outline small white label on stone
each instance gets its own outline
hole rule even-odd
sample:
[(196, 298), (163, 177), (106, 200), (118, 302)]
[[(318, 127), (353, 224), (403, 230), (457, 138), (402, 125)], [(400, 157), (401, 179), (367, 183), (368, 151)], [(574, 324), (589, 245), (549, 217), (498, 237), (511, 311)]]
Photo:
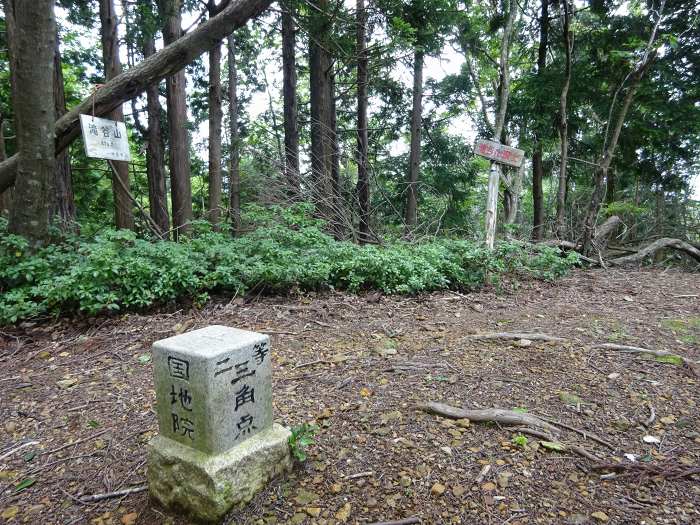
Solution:
[(96, 117), (88, 115), (80, 115), (80, 119), (86, 155), (92, 158), (98, 158), (121, 161), (130, 161), (131, 157), (125, 123)]
[(208, 454), (219, 454), (230, 449), (272, 425), (271, 359), (269, 337), (258, 333), (221, 326), (212, 326), (155, 342), (153, 346), (153, 354), (158, 417), (160, 433), (164, 436)]

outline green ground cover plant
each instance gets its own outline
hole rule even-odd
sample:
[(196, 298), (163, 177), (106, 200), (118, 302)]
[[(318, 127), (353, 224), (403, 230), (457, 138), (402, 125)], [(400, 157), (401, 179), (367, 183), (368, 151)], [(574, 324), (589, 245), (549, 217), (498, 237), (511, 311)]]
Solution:
[(212, 232), (205, 223), (196, 224), (191, 238), (179, 242), (146, 240), (127, 230), (107, 230), (91, 238), (71, 237), (32, 253), (24, 239), (7, 233), (4, 224), (0, 224), (0, 324), (9, 324), (41, 316), (80, 313), (91, 315), (143, 309), (189, 298), (197, 305), (205, 304), (210, 293), (244, 294), (251, 291), (270, 293), (334, 289), (355, 292), (374, 290), (389, 294), (410, 294), (447, 289), (469, 291), (488, 283), (495, 283), (505, 275), (524, 276), (552, 280), (564, 275), (579, 260), (574, 253), (564, 256), (556, 248), (532, 246), (524, 243), (500, 243), (492, 253), (477, 242), (444, 238), (412, 243), (396, 240), (382, 246), (357, 244), (335, 240), (324, 232), (323, 223), (313, 218), (309, 205), (298, 206), (268, 210), (252, 206), (246, 217), (255, 227), (243, 237), (233, 238), (227, 233)]

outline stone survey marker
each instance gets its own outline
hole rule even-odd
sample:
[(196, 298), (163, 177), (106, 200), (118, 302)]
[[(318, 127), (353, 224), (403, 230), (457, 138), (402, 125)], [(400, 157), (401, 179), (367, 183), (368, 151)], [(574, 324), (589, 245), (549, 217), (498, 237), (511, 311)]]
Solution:
[(212, 326), (156, 342), (153, 347), (153, 355), (158, 421), (160, 433), (150, 444), (148, 476), (151, 495), (169, 509), (185, 512), (196, 520), (217, 521), (234, 505), (249, 501), (268, 479), (289, 468), (291, 464), (287, 441), (290, 431), (273, 423), (271, 381), (271, 350), (268, 335), (221, 326)]

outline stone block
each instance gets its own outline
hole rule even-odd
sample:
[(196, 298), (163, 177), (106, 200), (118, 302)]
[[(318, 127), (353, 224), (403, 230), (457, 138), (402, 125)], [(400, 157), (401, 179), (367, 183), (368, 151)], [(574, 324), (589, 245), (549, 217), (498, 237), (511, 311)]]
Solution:
[(211, 326), (155, 342), (153, 346), (153, 357), (158, 418), (160, 434), (182, 444), (209, 454), (219, 454), (272, 426), (271, 362), (269, 337), (263, 334), (221, 326)]
[(288, 442), (290, 431), (276, 423), (224, 453), (211, 455), (181, 444), (167, 437), (157, 436), (149, 443), (148, 460), (148, 479), (150, 496), (169, 510), (183, 515), (196, 522), (218, 523), (230, 509), (246, 503), (274, 477), (292, 468)]

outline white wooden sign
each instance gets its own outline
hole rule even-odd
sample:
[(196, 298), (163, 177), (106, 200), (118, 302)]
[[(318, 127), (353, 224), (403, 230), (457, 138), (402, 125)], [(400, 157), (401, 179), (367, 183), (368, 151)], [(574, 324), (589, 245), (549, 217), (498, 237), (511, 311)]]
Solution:
[(80, 115), (80, 119), (86, 154), (88, 157), (122, 161), (130, 161), (131, 159), (126, 127), (124, 123), (96, 117), (89, 115)]
[(520, 167), (523, 163), (525, 151), (511, 147), (492, 141), (480, 139), (477, 142), (475, 146), (475, 151), (477, 154), (499, 163), (505, 164), (516, 167)]

